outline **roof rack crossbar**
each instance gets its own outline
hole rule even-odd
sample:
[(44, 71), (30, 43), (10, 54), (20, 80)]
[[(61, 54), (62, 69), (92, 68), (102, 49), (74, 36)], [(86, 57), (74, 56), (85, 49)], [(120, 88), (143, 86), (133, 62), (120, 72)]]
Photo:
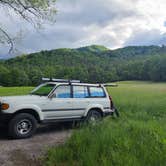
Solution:
[(101, 85), (104, 85), (102, 86), (109, 87), (109, 86), (112, 87), (117, 87), (119, 85), (115, 83), (106, 83)]
[(81, 83), (81, 81), (79, 80), (72, 80), (62, 79), (48, 78), (42, 78), (42, 81), (49, 81), (56, 82), (60, 82), (64, 83), (62, 82), (69, 83)]

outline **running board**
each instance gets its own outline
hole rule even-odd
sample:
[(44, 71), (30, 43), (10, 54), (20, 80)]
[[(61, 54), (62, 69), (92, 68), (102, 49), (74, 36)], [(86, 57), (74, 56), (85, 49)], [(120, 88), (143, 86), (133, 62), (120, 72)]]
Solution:
[(63, 119), (50, 119), (42, 120), (41, 123), (44, 124), (51, 123), (62, 122), (66, 122), (79, 121), (83, 120), (85, 118), (65, 118)]

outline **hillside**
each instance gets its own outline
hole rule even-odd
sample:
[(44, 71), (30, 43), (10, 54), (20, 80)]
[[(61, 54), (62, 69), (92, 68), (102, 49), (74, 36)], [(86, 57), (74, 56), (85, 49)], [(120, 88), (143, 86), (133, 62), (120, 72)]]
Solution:
[(127, 47), (119, 49), (113, 50), (109, 50), (103, 46), (91, 45), (93, 46), (84, 47), (76, 49), (59, 49), (47, 51), (43, 51), (27, 55), (24, 55), (0, 62), (0, 85), (7, 86), (35, 85), (40, 82), (41, 77), (54, 77), (59, 78), (80, 79), (86, 82), (107, 82), (121, 80), (141, 80), (162, 81), (166, 81), (166, 47), (164, 46), (161, 47), (157, 46), (147, 46)]
[(165, 46), (159, 47), (161, 46), (129, 46), (127, 47), (118, 49), (111, 51), (110, 50), (108, 54), (111, 56), (120, 57), (124, 57), (122, 58), (126, 57), (128, 58), (131, 57), (140, 56), (155, 55), (162, 54), (166, 54), (166, 48)]
[(109, 49), (104, 46), (97, 45), (93, 45), (91, 46), (83, 47), (76, 49), (79, 51), (83, 52), (87, 52), (98, 53), (98, 54), (102, 53), (106, 51), (109, 51)]

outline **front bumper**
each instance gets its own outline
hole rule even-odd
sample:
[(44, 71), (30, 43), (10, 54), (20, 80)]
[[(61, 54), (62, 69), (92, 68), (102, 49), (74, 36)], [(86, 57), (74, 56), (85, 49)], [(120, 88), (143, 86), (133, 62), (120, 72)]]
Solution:
[(0, 126), (4, 126), (8, 125), (9, 122), (12, 116), (11, 114), (4, 113), (0, 112)]
[(7, 126), (9, 122), (12, 117), (12, 114), (2, 112), (1, 105), (1, 101), (0, 104), (0, 126)]

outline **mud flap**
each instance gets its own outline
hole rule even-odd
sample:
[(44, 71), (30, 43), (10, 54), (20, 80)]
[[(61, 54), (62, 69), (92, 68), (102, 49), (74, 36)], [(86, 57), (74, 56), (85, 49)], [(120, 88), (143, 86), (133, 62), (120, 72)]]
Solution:
[(117, 108), (114, 107), (113, 110), (114, 110), (113, 115), (116, 115), (116, 117), (120, 117), (120, 114)]

